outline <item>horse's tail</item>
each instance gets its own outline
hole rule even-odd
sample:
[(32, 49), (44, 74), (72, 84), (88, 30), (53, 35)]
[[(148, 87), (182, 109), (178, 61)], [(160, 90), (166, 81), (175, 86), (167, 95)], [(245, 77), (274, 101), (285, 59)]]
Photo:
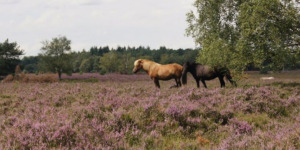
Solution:
[(183, 67), (182, 76), (182, 83), (183, 85), (187, 84), (187, 70), (186, 66)]
[(228, 70), (226, 67), (226, 71), (225, 75), (228, 80), (229, 80), (232, 85), (237, 86), (236, 82), (233, 80), (231, 75), (230, 74), (229, 68)]

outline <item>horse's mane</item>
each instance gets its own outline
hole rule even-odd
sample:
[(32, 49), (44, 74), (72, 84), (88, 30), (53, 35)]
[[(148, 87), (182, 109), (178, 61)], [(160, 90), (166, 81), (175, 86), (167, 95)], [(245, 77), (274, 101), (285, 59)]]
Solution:
[(152, 62), (157, 63), (153, 61), (148, 59), (140, 59), (144, 61)]
[[(199, 65), (203, 65), (194, 61), (190, 62), (188, 61), (183, 64), (187, 64), (188, 65), (183, 67), (185, 68), (186, 67), (192, 69), (192, 70), (196, 70), (196, 67)], [(187, 69), (184, 69), (183, 73), (182, 71), (182, 82), (184, 85), (187, 84), (187, 74), (188, 70)]]
[(161, 64), (151, 60), (147, 59), (141, 59), (141, 60), (155, 64), (160, 64), (161, 66)]
[(203, 64), (195, 62), (190, 63), (193, 65), (203, 65)]
[(195, 62), (196, 61), (191, 62), (188, 61), (184, 63), (187, 63), (192, 66), (199, 65), (203, 65), (203, 64)]

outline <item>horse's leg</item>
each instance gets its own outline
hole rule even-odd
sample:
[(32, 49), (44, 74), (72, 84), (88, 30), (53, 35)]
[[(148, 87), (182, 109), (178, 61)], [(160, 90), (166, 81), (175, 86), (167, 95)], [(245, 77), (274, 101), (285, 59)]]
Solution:
[(170, 88), (174, 88), (178, 87), (178, 86), (176, 78), (174, 78), (176, 83), (176, 84), (171, 86)]
[(237, 86), (236, 82), (232, 80), (232, 78), (228, 72), (226, 75), (226, 77), (230, 82), (232, 85)]
[(235, 83), (236, 82), (231, 79), (228, 79), (232, 85), (237, 86), (237, 84)]
[(205, 80), (201, 80), (201, 81), (203, 84), (206, 89), (207, 87), (207, 86), (205, 82)]
[(175, 78), (177, 86), (177, 87), (181, 87), (181, 78), (179, 77), (180, 78)]
[(197, 87), (198, 88), (200, 88), (199, 79), (196, 79)]
[(154, 82), (156, 87), (159, 88), (160, 88), (159, 80), (156, 78), (154, 78)]
[(225, 87), (225, 83), (223, 77), (224, 76), (220, 76), (217, 78), (219, 78), (221, 86), (222, 87), (220, 88)]
[(181, 85), (181, 83), (180, 78), (176, 78), (175, 76), (174, 80), (175, 78), (176, 85), (171, 86), (170, 88), (180, 87)]
[(181, 77), (177, 79), (179, 83), (180, 88), (182, 85), (181, 81)]
[(174, 78), (176, 83), (176, 87), (180, 86), (179, 85), (176, 77)]

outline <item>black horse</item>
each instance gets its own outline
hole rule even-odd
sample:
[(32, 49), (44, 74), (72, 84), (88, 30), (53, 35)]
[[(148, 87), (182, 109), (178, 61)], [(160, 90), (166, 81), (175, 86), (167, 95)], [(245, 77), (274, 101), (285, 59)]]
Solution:
[(224, 76), (229, 80), (232, 85), (237, 86), (237, 84), (233, 81), (228, 68), (224, 67), (212, 67), (207, 65), (203, 65), (196, 63), (185, 62), (183, 66), (182, 81), (183, 85), (187, 83), (187, 72), (190, 72), (193, 76), (197, 83), (197, 87), (199, 88), (200, 87), (199, 83), (200, 79), (206, 89), (207, 87), (205, 81), (206, 80), (211, 80), (217, 77), (218, 77), (220, 81), (221, 87), (225, 87)]

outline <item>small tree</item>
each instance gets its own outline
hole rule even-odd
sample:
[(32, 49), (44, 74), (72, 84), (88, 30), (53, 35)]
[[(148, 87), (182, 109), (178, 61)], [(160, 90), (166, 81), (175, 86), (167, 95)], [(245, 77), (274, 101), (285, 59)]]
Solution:
[(71, 41), (69, 40), (64, 36), (62, 37), (57, 37), (52, 39), (52, 41), (44, 41), (42, 42), (43, 46), (41, 49), (43, 53), (39, 54), (40, 58), (39, 64), (40, 70), (44, 71), (48, 71), (56, 73), (58, 73), (59, 78), (61, 81), (61, 77), (62, 73), (66, 73), (70, 75), (72, 73), (71, 54), (70, 56), (71, 48)]
[(0, 43), (0, 75), (7, 75), (14, 72), (14, 70), (20, 61), (19, 56), (25, 54), (22, 52), (24, 51), (20, 49), (16, 42), (10, 43), (8, 39), (4, 41), (6, 42)]

